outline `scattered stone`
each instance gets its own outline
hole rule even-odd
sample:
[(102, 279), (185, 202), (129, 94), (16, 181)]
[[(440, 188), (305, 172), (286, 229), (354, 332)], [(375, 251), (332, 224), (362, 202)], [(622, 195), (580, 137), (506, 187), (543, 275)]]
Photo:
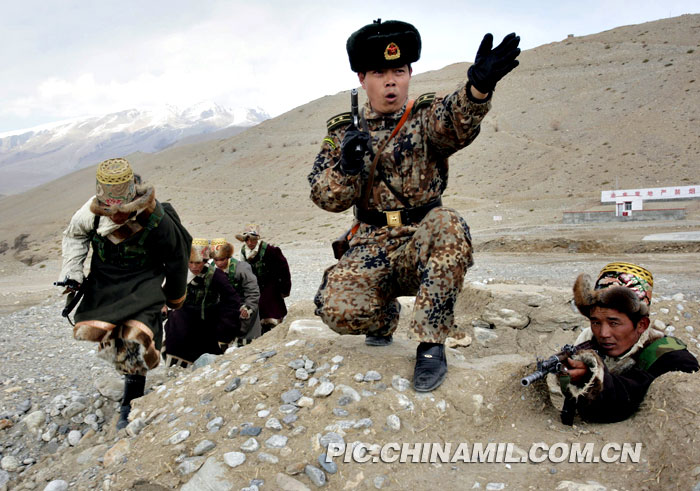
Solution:
[(272, 418), (268, 419), (264, 427), (274, 430), (282, 430), (282, 426), (280, 422), (277, 418)]
[(364, 428), (368, 428), (373, 425), (373, 421), (369, 418), (365, 418), (358, 420), (352, 427), (355, 429)]
[(353, 377), (353, 379), (357, 382), (363, 382), (364, 380), (364, 375), (360, 373), (356, 373)]
[(257, 456), (258, 460), (265, 463), (276, 464), (279, 462), (279, 459), (275, 456), (271, 454), (264, 452), (260, 452)]
[(363, 379), (365, 382), (382, 380), (381, 379), (382, 377), (380, 373), (376, 371), (372, 370), (370, 370), (364, 375)]
[(479, 327), (474, 326), (474, 333), (476, 340), (480, 345), (485, 346), (499, 337), (492, 329)]
[(82, 433), (77, 430), (73, 430), (69, 432), (67, 439), (68, 443), (72, 446), (77, 446), (80, 441), (82, 437)]
[(196, 445), (193, 451), (193, 456), (201, 456), (212, 450), (216, 447), (215, 443), (209, 440), (204, 440)]
[(306, 465), (306, 464), (302, 462), (298, 462), (296, 463), (290, 464), (285, 468), (285, 472), (289, 475), (297, 475), (303, 472)]
[(238, 388), (241, 384), (241, 379), (238, 377), (236, 377), (232, 380), (231, 380), (225, 388), (225, 392), (231, 392)]
[(488, 491), (499, 491), (505, 489), (505, 483), (488, 482), (485, 489)]
[(400, 419), (397, 415), (393, 414), (389, 414), (391, 415), (387, 416), (386, 423), (388, 428), (393, 431), (399, 431), (401, 428), (401, 423)]
[(449, 348), (467, 347), (471, 345), (473, 339), (469, 335), (465, 334), (460, 338), (456, 338), (450, 337), (446, 338), (445, 342), (445, 346)]
[(210, 433), (214, 433), (220, 430), (224, 423), (224, 419), (221, 417), (216, 417), (207, 423), (207, 429), (208, 429)]
[(333, 409), (333, 413), (335, 416), (342, 417), (346, 417), (350, 414), (349, 413), (347, 410), (340, 408), (335, 408)]
[(314, 392), (314, 397), (326, 397), (330, 395), (333, 391), (335, 387), (332, 382), (326, 381), (328, 382), (322, 382), (319, 386)]
[(266, 360), (276, 355), (278, 353), (274, 350), (270, 350), (262, 353), (260, 353), (259, 358), (255, 361)]
[(180, 443), (187, 439), (190, 435), (190, 434), (189, 430), (183, 430), (178, 432), (174, 435), (169, 438), (168, 443), (170, 444), (175, 445)]
[(15, 456), (9, 455), (3, 457), (0, 461), (0, 468), (5, 471), (10, 472), (16, 472), (20, 468), (21, 464), (19, 460)]
[(300, 368), (296, 370), (295, 374), (295, 378), (296, 378), (303, 381), (308, 380), (309, 376), (308, 372), (303, 368)]
[(496, 328), (501, 327), (509, 327), (517, 329), (522, 329), (528, 326), (530, 320), (528, 316), (514, 311), (514, 310), (503, 308), (497, 310), (489, 304), (481, 317), (492, 326), (493, 324)]
[(177, 470), (180, 475), (188, 475), (192, 473), (197, 471), (202, 466), (205, 461), (205, 457), (199, 456), (185, 458), (178, 466)]
[(306, 465), (305, 469), (305, 473), (309, 478), (312, 482), (314, 484), (318, 487), (323, 487), (326, 483), (326, 477), (324, 472), (320, 469), (312, 465)]
[(62, 480), (52, 480), (54, 481), (50, 481), (43, 490), (44, 491), (64, 491), (68, 490), (68, 484), (66, 481)]
[(240, 434), (242, 436), (257, 436), (261, 433), (262, 429), (262, 427), (256, 426), (246, 426), (242, 428), (241, 427)]
[[(26, 425), (28, 430), (32, 433), (38, 433), (42, 427), (46, 421), (46, 413), (42, 410), (38, 410), (31, 413), (24, 417), (21, 421)], [(0, 425), (1, 430), (2, 426), (7, 427), (12, 426), (11, 421), (7, 420), (2, 421), (9, 421), (10, 424), (6, 426)]]
[(329, 432), (322, 436), (319, 441), (320, 445), (324, 448), (327, 448), (329, 444), (334, 443), (341, 445), (345, 444), (343, 437), (339, 434), (335, 432)]
[(312, 407), (314, 404), (314, 399), (309, 397), (304, 396), (297, 401), (297, 405), (300, 407)]
[(388, 479), (384, 476), (378, 476), (374, 478), (373, 483), (375, 488), (378, 489), (382, 489), (387, 480)]
[(265, 446), (269, 448), (282, 448), (286, 446), (288, 439), (286, 436), (280, 435), (273, 435), (265, 441)]
[(318, 459), (319, 464), (323, 470), (330, 474), (334, 474), (337, 472), (338, 468), (337, 464), (331, 460), (327, 459), (327, 453), (322, 453)]
[(260, 446), (256, 439), (251, 437), (243, 443), (240, 447), (241, 450), (246, 453), (251, 453), (257, 451), (260, 447)]
[(285, 415), (281, 422), (288, 426), (292, 425), (293, 423), (297, 421), (298, 417), (298, 415), (294, 413)]
[(146, 426), (145, 421), (141, 418), (137, 418), (132, 421), (128, 423), (125, 429), (127, 433), (130, 437), (134, 437), (140, 434)]
[(653, 323), (653, 327), (658, 330), (662, 331), (665, 330), (666, 326), (666, 325), (664, 322), (659, 319), (655, 319)]
[(233, 468), (237, 467), (241, 465), (246, 461), (246, 457), (244, 453), (238, 452), (228, 452), (223, 455), (224, 462), (230, 467)]
[(414, 407), (414, 406), (413, 402), (408, 399), (408, 397), (402, 394), (397, 394), (398, 403), (400, 408), (404, 410), (406, 410), (413, 411)]
[(297, 389), (291, 389), (291, 390), (284, 392), (281, 396), (282, 401), (286, 404), (291, 404), (297, 401), (302, 397), (302, 393)]
[(334, 364), (340, 364), (343, 362), (344, 358), (343, 356), (339, 355), (332, 357), (331, 362)]
[(311, 491), (308, 487), (299, 481), (289, 476), (282, 473), (278, 473), (275, 478), (275, 483), (277, 487), (281, 491)]
[(410, 381), (395, 374), (392, 378), (392, 387), (399, 392), (403, 392), (409, 389), (411, 385)]

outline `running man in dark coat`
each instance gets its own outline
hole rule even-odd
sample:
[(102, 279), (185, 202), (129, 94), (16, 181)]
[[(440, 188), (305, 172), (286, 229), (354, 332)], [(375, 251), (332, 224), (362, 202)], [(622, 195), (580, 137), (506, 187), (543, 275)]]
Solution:
[(260, 226), (256, 224), (248, 224), (242, 234), (237, 234), (236, 238), (244, 244), (241, 250), (241, 258), (250, 264), (257, 279), (260, 291), (259, 312), (263, 334), (269, 331), (284, 320), (287, 310), (284, 299), (289, 296), (291, 288), (291, 276), (288, 263), (280, 248), (260, 239)]
[[(99, 355), (113, 362), (117, 370), (125, 375), (125, 390), (117, 428), (127, 426), (131, 400), (144, 395), (146, 371), (158, 366), (162, 339), (161, 308), (165, 305), (178, 309), (184, 301), (191, 236), (180, 223), (179, 217), (170, 204), (156, 201), (154, 187), (140, 184), (127, 160), (120, 158), (103, 161), (97, 169), (97, 192), (75, 213), (63, 235), (63, 265), (59, 280), (72, 280), (74, 290), (83, 284), (84, 295), (75, 315), (74, 338), (98, 342)], [(84, 263), (91, 245), (93, 250), (89, 276), (84, 278)]]

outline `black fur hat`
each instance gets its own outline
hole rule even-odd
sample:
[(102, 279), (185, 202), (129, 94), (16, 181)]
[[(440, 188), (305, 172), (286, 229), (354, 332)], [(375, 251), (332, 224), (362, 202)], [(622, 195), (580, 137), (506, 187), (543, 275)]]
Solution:
[(346, 46), (351, 67), (354, 72), (364, 72), (377, 69), (394, 68), (415, 62), (420, 58), (421, 46), (420, 34), (414, 26), (405, 22), (392, 20), (382, 23), (380, 18), (371, 24), (367, 25), (356, 31), (348, 38)]

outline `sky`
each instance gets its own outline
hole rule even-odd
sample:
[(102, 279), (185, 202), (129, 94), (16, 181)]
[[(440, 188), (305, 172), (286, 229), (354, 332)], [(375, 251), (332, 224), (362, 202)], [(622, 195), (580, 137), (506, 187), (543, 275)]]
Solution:
[(409, 21), (420, 31), (423, 45), (421, 59), (413, 65), (415, 75), (454, 63), (472, 61), (484, 33), (492, 32), (497, 42), (512, 31), (520, 35), (522, 50), (565, 39), (570, 33), (580, 37), (621, 26), (700, 12), (698, 1), (641, 1), (593, 0), (586, 2), (493, 0), (485, 3), (468, 0), (337, 1), (283, 0), (120, 0), (5, 0), (0, 11), (0, 134), (63, 120), (102, 115), (131, 108), (144, 109), (169, 105), (183, 109), (202, 102), (214, 102), (230, 108), (261, 108), (273, 117), (318, 98), (358, 86), (357, 76), (350, 71), (345, 45), (348, 35), (377, 18)]

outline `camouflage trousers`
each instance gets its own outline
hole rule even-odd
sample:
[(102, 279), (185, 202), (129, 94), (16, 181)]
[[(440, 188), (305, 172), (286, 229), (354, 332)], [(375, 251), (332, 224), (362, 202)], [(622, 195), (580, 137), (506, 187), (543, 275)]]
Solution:
[(398, 326), (400, 307), (397, 296), (416, 296), (411, 328), (419, 341), (441, 343), (454, 330), (454, 307), (468, 267), (473, 264), (470, 233), (467, 224), (454, 210), (440, 207), (431, 210), (417, 226), (390, 228), (362, 224), (350, 244), (350, 248), (338, 262), (325, 271), (321, 285), (315, 297), (316, 313), (333, 330), (341, 334), (368, 334), (384, 336), (393, 333)]

